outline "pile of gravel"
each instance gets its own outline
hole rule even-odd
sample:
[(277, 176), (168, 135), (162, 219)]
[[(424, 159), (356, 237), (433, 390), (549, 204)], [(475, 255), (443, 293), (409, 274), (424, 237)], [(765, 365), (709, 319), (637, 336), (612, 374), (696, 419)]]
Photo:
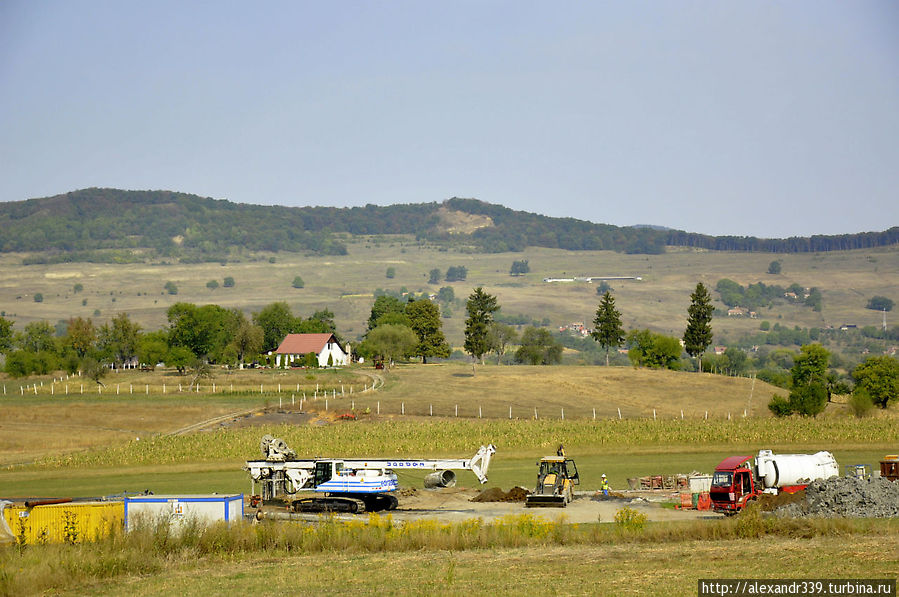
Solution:
[(776, 515), (782, 517), (815, 517), (884, 518), (899, 517), (899, 482), (891, 482), (884, 478), (875, 478), (865, 479), (848, 476), (816, 481), (810, 484), (805, 491), (805, 499), (781, 507), (774, 511)]

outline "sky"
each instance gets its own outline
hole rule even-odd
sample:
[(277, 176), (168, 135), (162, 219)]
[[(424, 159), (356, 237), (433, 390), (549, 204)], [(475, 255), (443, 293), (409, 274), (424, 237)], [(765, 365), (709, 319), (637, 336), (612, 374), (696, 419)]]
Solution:
[(883, 230), (899, 224), (899, 3), (892, 0), (851, 2), (827, 0), (553, 2), (507, 1), (238, 1), (5, 0), (0, 3), (0, 202), (48, 196), (88, 187), (173, 190), (237, 202), (268, 205), (341, 207), (439, 202), (451, 197), (471, 197), (517, 210), (617, 225), (651, 224), (707, 234), (781, 237)]

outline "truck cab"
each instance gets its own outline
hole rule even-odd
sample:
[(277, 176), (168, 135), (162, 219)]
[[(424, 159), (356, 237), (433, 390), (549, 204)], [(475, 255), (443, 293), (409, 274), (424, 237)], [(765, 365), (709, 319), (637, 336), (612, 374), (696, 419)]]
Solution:
[(709, 494), (715, 511), (729, 515), (737, 513), (745, 506), (747, 501), (757, 495), (758, 490), (752, 469), (753, 456), (734, 456), (724, 460), (715, 469)]

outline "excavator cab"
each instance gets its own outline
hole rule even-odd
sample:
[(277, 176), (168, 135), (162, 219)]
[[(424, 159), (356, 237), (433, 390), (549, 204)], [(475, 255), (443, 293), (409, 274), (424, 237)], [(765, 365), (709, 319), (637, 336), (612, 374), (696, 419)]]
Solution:
[(538, 477), (535, 491), (527, 496), (525, 507), (565, 507), (573, 498), (573, 486), (579, 484), (579, 476), (576, 465), (573, 459), (568, 459), (563, 456), (543, 457), (539, 462)]

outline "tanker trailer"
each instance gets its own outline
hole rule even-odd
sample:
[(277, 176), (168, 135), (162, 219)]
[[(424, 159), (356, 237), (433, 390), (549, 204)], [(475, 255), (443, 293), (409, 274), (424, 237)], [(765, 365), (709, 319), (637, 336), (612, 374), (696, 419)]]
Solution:
[(804, 489), (814, 480), (830, 478), (839, 474), (838, 464), (830, 452), (823, 451), (813, 454), (788, 454), (776, 455), (770, 450), (760, 450), (757, 456), (734, 456), (725, 459), (716, 467), (710, 490), (710, 494), (714, 510), (728, 515), (737, 513), (745, 507), (747, 502), (756, 498), (763, 493), (776, 494), (780, 492), (793, 493)]

